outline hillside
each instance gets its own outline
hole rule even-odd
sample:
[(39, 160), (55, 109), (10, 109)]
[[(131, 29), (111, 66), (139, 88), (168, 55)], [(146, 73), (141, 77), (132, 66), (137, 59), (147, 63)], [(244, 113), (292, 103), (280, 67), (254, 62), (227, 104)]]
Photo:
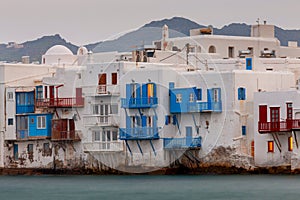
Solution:
[[(161, 29), (164, 24), (169, 25), (170, 37), (177, 37), (189, 35), (189, 30), (192, 29), (206, 27), (188, 19), (180, 17), (175, 17), (171, 19), (165, 19), (151, 22), (134, 31), (128, 33), (114, 40), (100, 42), (86, 45), (86, 47), (94, 52), (98, 52), (119, 51), (119, 52), (130, 51), (139, 46), (146, 44), (152, 44), (152, 41), (161, 39)], [(32, 62), (41, 60), (41, 57), (51, 46), (60, 44), (66, 46), (74, 53), (76, 53), (78, 47), (65, 40), (58, 34), (53, 36), (45, 36), (36, 40), (23, 43), (24, 48), (9, 48), (4, 44), (0, 44), (0, 60), (9, 62), (16, 61), (20, 61), (22, 56), (26, 55), (30, 56)], [(251, 26), (244, 23), (233, 23), (220, 28), (214, 28), (214, 34), (219, 35), (246, 36), (250, 36), (251, 30)], [(285, 30), (275, 26), (275, 35), (280, 41), (282, 46), (287, 46), (288, 41), (297, 41), (300, 45), (300, 30)]]

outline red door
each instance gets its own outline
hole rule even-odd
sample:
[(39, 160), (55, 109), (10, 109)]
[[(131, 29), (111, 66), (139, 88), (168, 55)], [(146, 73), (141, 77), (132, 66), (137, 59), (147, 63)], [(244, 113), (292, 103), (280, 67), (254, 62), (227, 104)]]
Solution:
[(106, 94), (106, 90), (107, 78), (105, 73), (103, 74), (99, 74), (98, 77), (98, 86), (99, 84), (98, 89), (98, 93), (102, 94)]
[(286, 105), (286, 110), (287, 114), (286, 112), (287, 117), (285, 118), (287, 118), (286, 123), (287, 121), (287, 127), (288, 129), (292, 129), (293, 127), (293, 104), (291, 102), (287, 102)]
[(270, 115), (271, 123), (271, 130), (274, 131), (279, 131), (280, 129), (280, 107), (271, 107), (270, 109), (270, 113), (271, 117)]
[(49, 91), (50, 95), (49, 93), (50, 97), (50, 105), (53, 106), (54, 104), (54, 86), (49, 86)]

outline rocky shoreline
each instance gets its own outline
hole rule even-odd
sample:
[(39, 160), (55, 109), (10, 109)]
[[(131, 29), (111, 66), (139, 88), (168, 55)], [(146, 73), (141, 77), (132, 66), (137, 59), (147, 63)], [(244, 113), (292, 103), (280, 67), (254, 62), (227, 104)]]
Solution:
[(4, 168), (0, 169), (0, 175), (53, 175), (241, 175), (264, 174), (282, 175), (295, 174), (300, 174), (300, 170), (291, 170), (290, 166), (271, 167), (247, 169), (231, 166), (205, 166), (197, 168), (189, 168), (185, 166), (181, 165), (180, 166), (163, 168), (153, 171), (145, 173), (136, 174), (124, 172), (119, 171), (114, 169), (102, 170), (78, 168), (74, 169), (52, 169), (30, 168)]

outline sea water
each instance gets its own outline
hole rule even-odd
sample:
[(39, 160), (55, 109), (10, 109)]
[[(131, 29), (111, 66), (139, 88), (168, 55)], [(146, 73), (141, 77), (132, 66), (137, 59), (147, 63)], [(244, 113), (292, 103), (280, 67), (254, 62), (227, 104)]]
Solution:
[(293, 200), (300, 198), (300, 176), (272, 175), (247, 175), (205, 176), (201, 175), (193, 176), (143, 176), (137, 175), (135, 176), (0, 176), (0, 200), (69, 200), (86, 200), (157, 200), (204, 200), (208, 199), (219, 200), (227, 199), (233, 200), (248, 199), (255, 200), (259, 199), (286, 200), (290, 199)]

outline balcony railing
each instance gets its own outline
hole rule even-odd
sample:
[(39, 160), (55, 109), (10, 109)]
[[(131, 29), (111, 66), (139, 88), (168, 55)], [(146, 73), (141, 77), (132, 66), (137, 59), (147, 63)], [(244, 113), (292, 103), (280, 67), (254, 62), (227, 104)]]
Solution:
[(97, 94), (104, 95), (116, 95), (120, 94), (120, 89), (119, 85), (101, 85), (97, 86)]
[(181, 149), (196, 148), (200, 148), (201, 146), (201, 137), (196, 137), (198, 138), (164, 138), (164, 149)]
[(124, 108), (149, 108), (156, 107), (158, 103), (158, 98), (156, 97), (145, 97), (141, 98), (122, 98), (121, 101), (121, 107)]
[(49, 98), (47, 99), (37, 99), (36, 102), (36, 106), (39, 107), (58, 107), (62, 108), (77, 107), (83, 107), (84, 105), (84, 98)]
[(297, 120), (290, 120), (279, 122), (259, 122), (258, 125), (258, 131), (261, 133), (280, 132), (286, 132), (294, 130), (300, 129), (300, 119), (295, 119)]
[(188, 105), (188, 112), (222, 112), (222, 102), (196, 102), (196, 104), (192, 104)]
[(117, 115), (84, 115), (83, 118), (84, 126), (118, 126), (117, 117)]
[(80, 141), (81, 139), (78, 134), (77, 131), (59, 131), (61, 132), (53, 133), (52, 132), (51, 139), (53, 141)]
[(85, 143), (83, 144), (85, 153), (86, 152), (119, 152), (124, 150), (123, 143), (124, 142), (116, 141), (113, 141), (109, 142), (99, 142)]
[(120, 131), (120, 140), (150, 140), (159, 139), (158, 128), (156, 127), (138, 127), (134, 128), (121, 128)]

